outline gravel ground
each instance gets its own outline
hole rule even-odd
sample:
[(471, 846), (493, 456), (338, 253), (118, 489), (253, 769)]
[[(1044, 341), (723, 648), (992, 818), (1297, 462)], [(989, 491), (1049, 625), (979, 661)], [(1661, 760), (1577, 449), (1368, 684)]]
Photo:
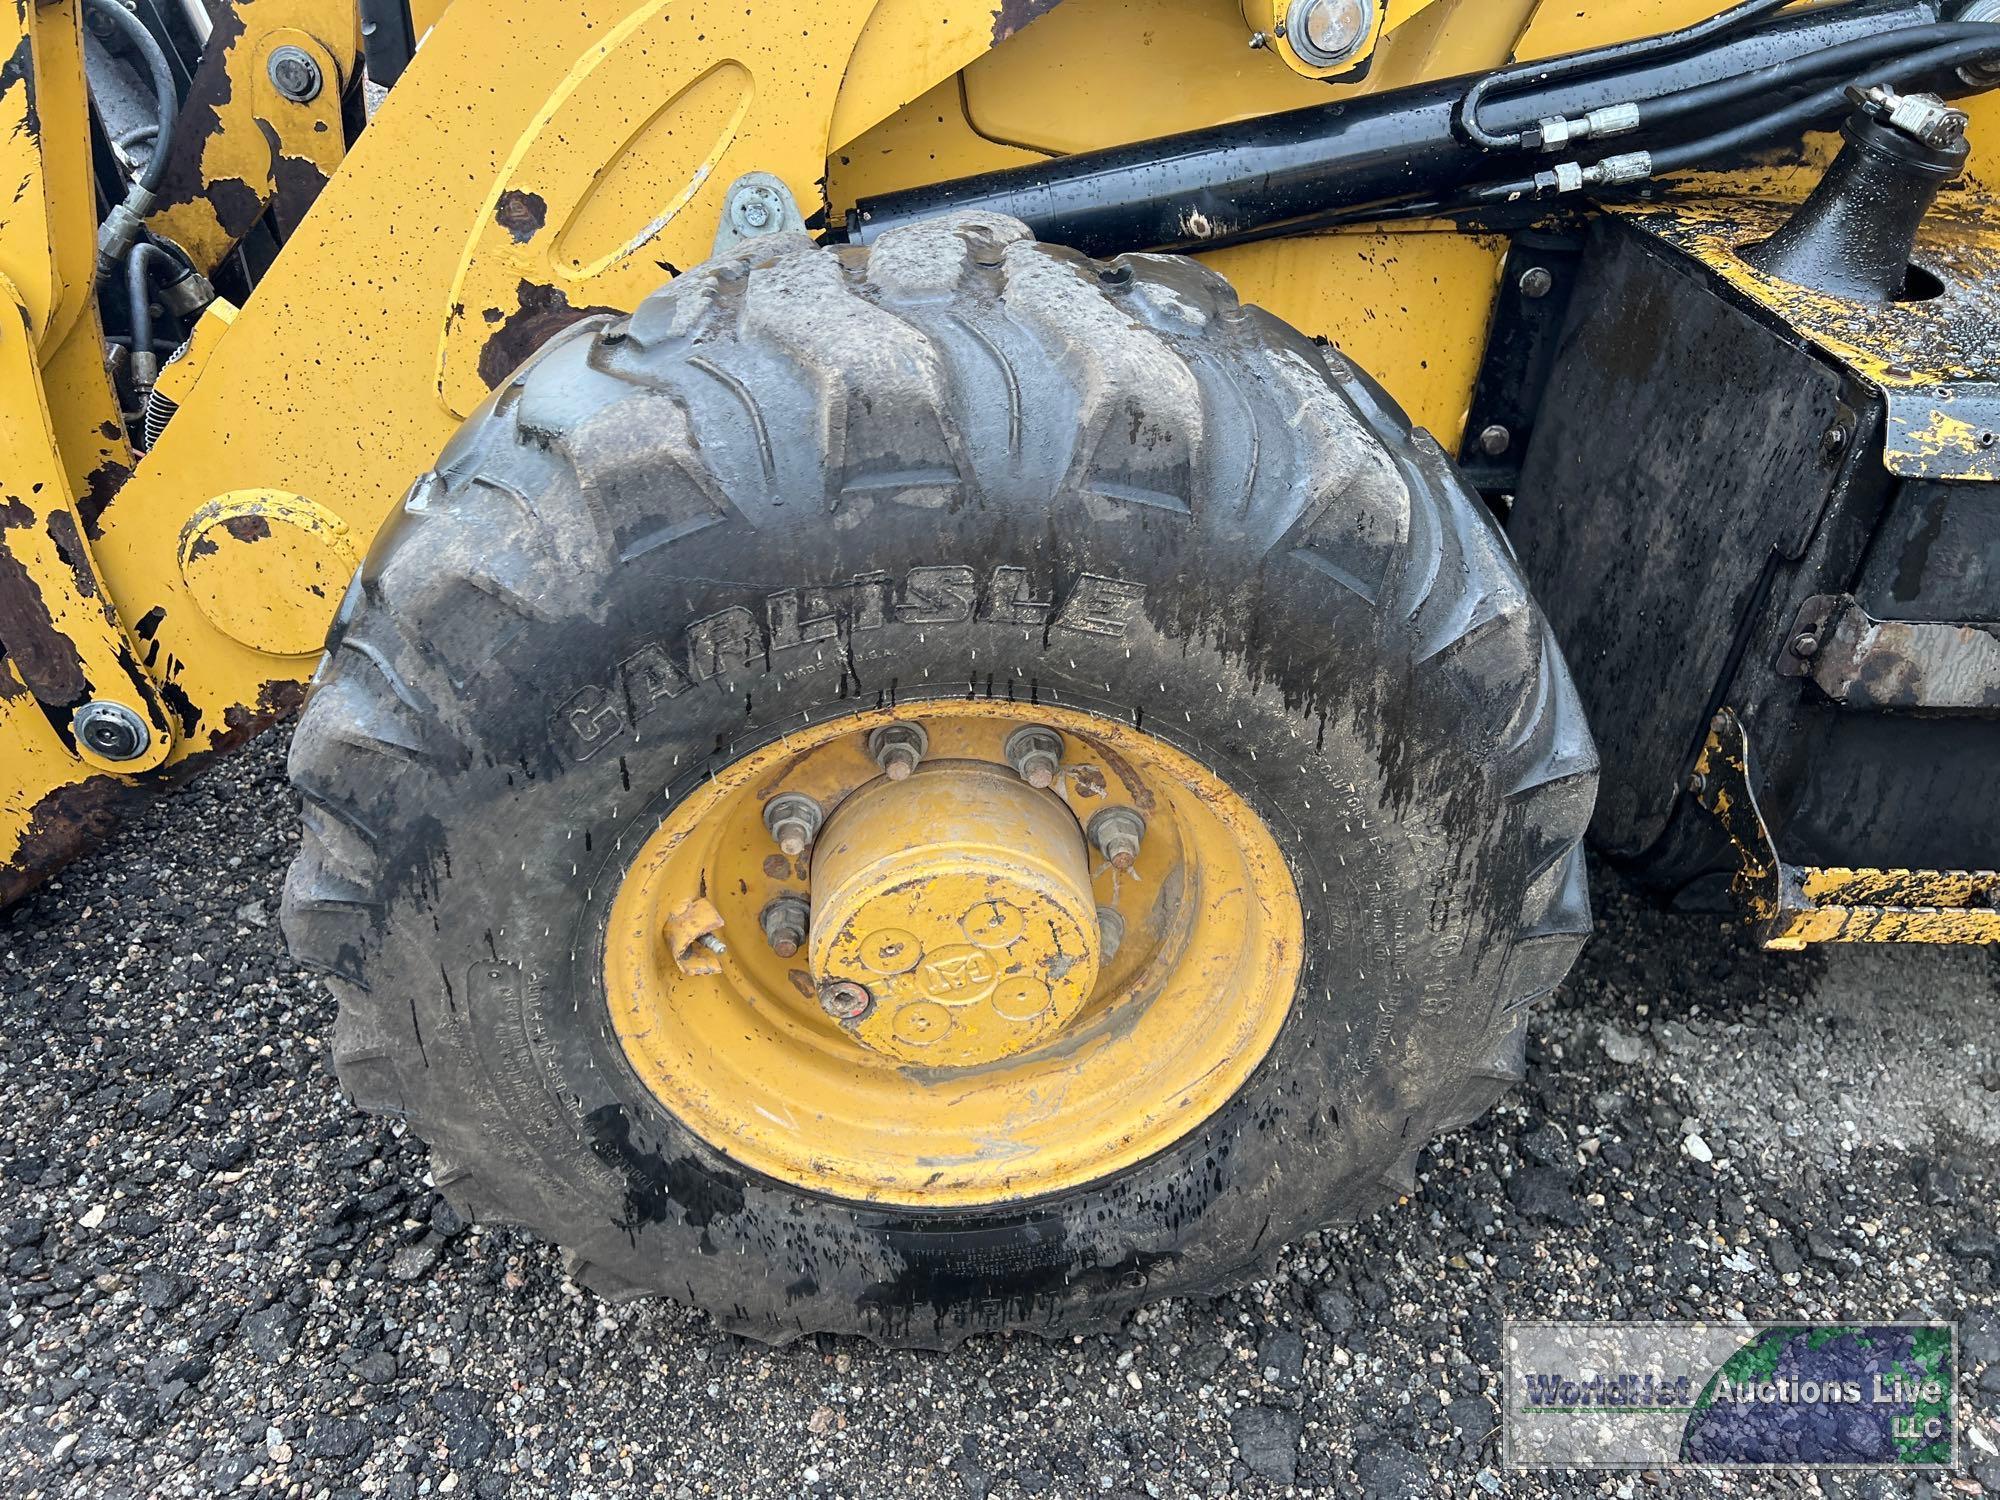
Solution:
[[(1485, 1121), (1431, 1150), (1414, 1201), (1292, 1248), (1274, 1280), (1215, 1303), (1163, 1303), (1109, 1338), (975, 1340), (947, 1357), (824, 1339), (775, 1351), (744, 1344), (673, 1304), (607, 1308), (566, 1283), (556, 1252), (513, 1233), (467, 1229), (427, 1186), (422, 1148), (346, 1105), (324, 1064), (332, 1002), (284, 953), (274, 910), (298, 831), (277, 735), (136, 818), (109, 846), (0, 918), (0, 1227), (6, 1264), (0, 1378), (0, 1487), (6, 1494), (177, 1495), (246, 1488), (290, 1495), (1147, 1496), (1192, 1495), (2000, 1495), (2000, 963), (1976, 950), (1763, 956), (1714, 920), (1659, 914), (1599, 874), (1600, 936), (1537, 1027), (1528, 1086)], [(1492, 1422), (1500, 1316), (1709, 1317), (1911, 1316), (1962, 1320), (1972, 1434), (1963, 1475), (1943, 1481), (1502, 1475)]]

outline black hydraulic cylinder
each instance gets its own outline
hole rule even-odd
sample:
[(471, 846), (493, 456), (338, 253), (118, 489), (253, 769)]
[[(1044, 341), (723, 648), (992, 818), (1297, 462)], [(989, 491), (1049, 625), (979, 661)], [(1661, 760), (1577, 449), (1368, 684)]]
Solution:
[[(1295, 220), (1414, 195), (1448, 194), (1496, 176), (1496, 156), (1462, 137), (1453, 124), (1457, 106), (1476, 79), (1465, 77), (1355, 98), (862, 199), (848, 215), (849, 239), (869, 244), (889, 228), (954, 209), (985, 209), (1023, 219), (1040, 239), (1099, 255), (1142, 249), (1194, 249)], [(1890, 31), (1937, 22), (1937, 8), (1924, 0), (1858, 0), (1783, 14), (1694, 54), (1500, 94), (1482, 105), (1482, 119), (1492, 131), (1522, 129), (1553, 115), (1574, 118), (1598, 108), (1714, 81)], [(1727, 115), (1680, 122), (1678, 133), (1661, 140), (1614, 138), (1599, 145), (1604, 152), (1669, 143), (1731, 123)], [(1742, 117), (1768, 112), (1793, 96), (1775, 90), (1741, 104)]]

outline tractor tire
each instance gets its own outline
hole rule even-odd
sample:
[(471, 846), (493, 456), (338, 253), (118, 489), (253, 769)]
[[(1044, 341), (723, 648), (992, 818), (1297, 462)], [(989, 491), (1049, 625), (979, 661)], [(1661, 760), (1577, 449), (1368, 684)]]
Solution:
[[(290, 755), (305, 831), (284, 899), (284, 931), (339, 999), (332, 1061), (358, 1106), (403, 1119), (431, 1148), (437, 1189), (470, 1220), (523, 1225), (565, 1248), (573, 1279), (612, 1298), (666, 1293), (763, 1342), (826, 1331), (939, 1348), (981, 1331), (1099, 1327), (1149, 1299), (1216, 1294), (1268, 1272), (1286, 1242), (1409, 1193), (1426, 1140), (1476, 1118), (1522, 1075), (1526, 1013), (1570, 968), (1591, 925), (1581, 843), (1596, 793), (1596, 755), (1564, 661), (1495, 522), (1434, 442), (1343, 357), (1237, 299), (1225, 280), (1184, 257), (1131, 255), (1105, 263), (1034, 242), (1016, 220), (970, 213), (896, 230), (867, 251), (770, 236), (680, 276), (633, 312), (564, 330), (489, 398), (412, 490), (345, 598)], [(807, 726), (882, 707), (997, 699), (1057, 703), (1171, 739), (1259, 812), (1284, 858), (1304, 933), (1296, 986), (1267, 1051), (1234, 1094), (1146, 1159), (1035, 1199), (937, 1206), (859, 1202), (776, 1179), (690, 1129), (640, 1084), (607, 1018), (604, 924), (634, 850), (670, 809), (736, 758)]]

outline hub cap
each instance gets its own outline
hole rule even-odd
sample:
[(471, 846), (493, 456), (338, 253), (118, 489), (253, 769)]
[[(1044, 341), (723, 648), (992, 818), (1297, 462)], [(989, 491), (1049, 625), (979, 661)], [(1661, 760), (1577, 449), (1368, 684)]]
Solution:
[(874, 1002), (852, 1027), (857, 1040), (888, 1056), (931, 1065), (964, 1066), (1015, 1055), (1040, 1042), (1074, 1017), (1094, 989), (1099, 969), (1099, 927), (1081, 828), (1059, 795), (1034, 789), (1009, 768), (971, 759), (927, 762), (903, 782), (873, 781), (842, 803), (817, 846), (812, 867), (811, 971), (821, 990), (846, 983), (866, 988)]
[[(927, 1207), (1003, 1202), (1082, 1185), (1146, 1158), (1195, 1128), (1239, 1089), (1275, 1040), (1297, 984), (1302, 926), (1296, 894), (1277, 847), (1256, 813), (1207, 768), (1168, 742), (1107, 719), (1046, 705), (944, 700), (820, 724), (731, 762), (673, 807), (640, 849), (614, 898), (603, 945), (610, 1017), (637, 1078), (664, 1108), (717, 1149), (765, 1174), (835, 1197)], [(1060, 736), (1052, 774), (1047, 739), (1017, 735), (1029, 725)]]

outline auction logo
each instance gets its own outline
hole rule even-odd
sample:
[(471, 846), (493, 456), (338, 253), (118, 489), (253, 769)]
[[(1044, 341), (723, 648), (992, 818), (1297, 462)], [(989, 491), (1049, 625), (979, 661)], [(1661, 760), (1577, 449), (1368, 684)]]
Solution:
[(1955, 1329), (1948, 1324), (1713, 1324), (1555, 1323), (1510, 1322), (1506, 1324), (1503, 1450), (1509, 1468), (1951, 1468), (1957, 1456)]

